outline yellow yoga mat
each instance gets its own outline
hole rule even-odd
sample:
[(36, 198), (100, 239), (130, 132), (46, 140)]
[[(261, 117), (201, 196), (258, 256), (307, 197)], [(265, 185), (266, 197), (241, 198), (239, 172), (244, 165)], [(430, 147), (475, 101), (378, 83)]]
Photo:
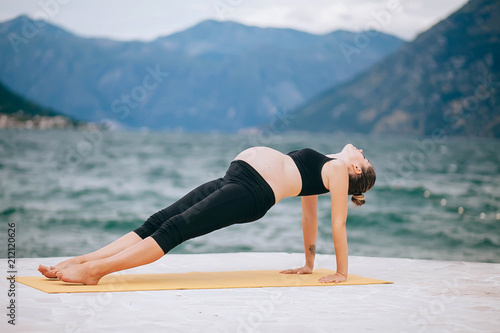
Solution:
[[(201, 289), (244, 288), (273, 287), (333, 286), (337, 284), (330, 284), (318, 283), (318, 279), (322, 276), (335, 273), (334, 271), (325, 269), (316, 269), (314, 273), (301, 275), (293, 274), (282, 274), (275, 270), (262, 270), (215, 272), (199, 272), (156, 274), (113, 274), (103, 277), (97, 285), (87, 285), (61, 282), (57, 279), (50, 279), (43, 277), (17, 277), (15, 281), (48, 293), (69, 293), (102, 292), (133, 291), (162, 290)], [(391, 282), (352, 275), (349, 275), (347, 281), (336, 285), (386, 284)]]

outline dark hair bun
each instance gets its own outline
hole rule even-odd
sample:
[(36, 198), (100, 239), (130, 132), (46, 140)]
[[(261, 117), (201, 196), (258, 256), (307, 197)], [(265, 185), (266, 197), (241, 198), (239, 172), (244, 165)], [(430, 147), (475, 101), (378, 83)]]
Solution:
[(363, 194), (353, 194), (351, 198), (351, 200), (354, 204), (358, 206), (362, 206), (366, 202)]

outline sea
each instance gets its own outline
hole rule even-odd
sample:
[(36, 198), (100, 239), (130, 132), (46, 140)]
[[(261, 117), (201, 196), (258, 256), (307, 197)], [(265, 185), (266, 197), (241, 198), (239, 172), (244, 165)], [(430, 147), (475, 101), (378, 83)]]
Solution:
[[(14, 244), (16, 258), (33, 257), (72, 256), (96, 250), (139, 226), (153, 213), (171, 204), (193, 188), (207, 181), (223, 176), (231, 160), (243, 149), (253, 146), (268, 146), (283, 152), (309, 147), (326, 154), (338, 152), (348, 142), (360, 148), (375, 167), (377, 178), (374, 188), (366, 194), (366, 204), (361, 207), (349, 206), (347, 229), (350, 255), (361, 256), (488, 262), (500, 263), (500, 143), (498, 139), (441, 137), (387, 137), (344, 134), (298, 133), (281, 133), (270, 130), (250, 131), (236, 134), (134, 131), (114, 131), (96, 128), (81, 131), (59, 130), (0, 130), (0, 258), (8, 257), (7, 243)], [(282, 199), (262, 219), (251, 223), (235, 225), (188, 241), (173, 249), (172, 253), (271, 252), (303, 252), (300, 197)], [(319, 226), (317, 253), (334, 254), (329, 194), (320, 196), (318, 206)]]

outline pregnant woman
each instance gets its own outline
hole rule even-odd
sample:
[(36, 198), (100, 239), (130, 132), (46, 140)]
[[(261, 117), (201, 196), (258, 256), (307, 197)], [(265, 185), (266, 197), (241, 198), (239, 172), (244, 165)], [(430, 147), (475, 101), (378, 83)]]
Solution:
[(318, 195), (330, 192), (332, 226), (337, 265), (337, 273), (323, 277), (318, 281), (326, 283), (346, 281), (348, 273), (348, 251), (346, 231), (347, 205), (348, 195), (352, 195), (351, 201), (358, 206), (365, 203), (363, 193), (373, 187), (376, 177), (373, 166), (363, 155), (363, 151), (355, 147), (351, 144), (347, 144), (340, 153), (324, 155), (310, 148), (293, 151), (287, 154), (265, 147), (254, 147), (241, 152), (231, 163), (224, 177), (206, 183), (198, 187), (170, 206), (154, 214), (140, 227), (97, 251), (70, 259), (49, 267), (40, 265), (39, 271), (48, 278), (56, 277), (65, 282), (89, 284), (97, 284), (102, 277), (111, 273), (147, 264), (156, 261), (176, 246), (185, 241), (237, 223), (251, 222), (261, 218), (275, 204), (285, 197), (301, 196), (302, 204), (302, 220), (305, 257), (305, 265), (300, 268), (281, 271), (288, 274), (307, 274), (313, 271), (318, 224), (317, 211)]

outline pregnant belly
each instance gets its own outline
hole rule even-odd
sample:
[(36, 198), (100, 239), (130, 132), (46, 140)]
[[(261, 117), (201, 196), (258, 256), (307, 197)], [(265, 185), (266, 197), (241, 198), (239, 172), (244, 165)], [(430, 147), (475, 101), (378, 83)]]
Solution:
[(294, 162), (289, 156), (271, 148), (265, 147), (253, 147), (241, 152), (234, 160), (243, 160), (252, 166), (266, 181), (272, 188), (276, 198), (276, 202), (285, 197), (298, 195), (300, 193), (302, 184), (300, 174)]

